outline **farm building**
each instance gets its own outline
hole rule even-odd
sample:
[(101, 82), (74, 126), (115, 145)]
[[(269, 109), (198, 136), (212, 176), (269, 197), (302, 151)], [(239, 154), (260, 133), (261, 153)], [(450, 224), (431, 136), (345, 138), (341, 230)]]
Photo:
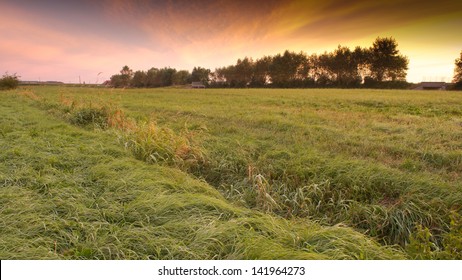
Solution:
[(417, 90), (446, 90), (447, 88), (447, 84), (444, 82), (422, 82), (412, 89)]
[(191, 87), (194, 88), (205, 88), (205, 85), (201, 82), (192, 82)]

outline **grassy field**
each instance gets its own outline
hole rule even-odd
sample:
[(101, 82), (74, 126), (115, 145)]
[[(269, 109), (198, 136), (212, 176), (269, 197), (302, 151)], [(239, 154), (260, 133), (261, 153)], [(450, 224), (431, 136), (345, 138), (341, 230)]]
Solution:
[(1, 125), (2, 161), (6, 162), (1, 171), (2, 222), (0, 252), (2, 258), (315, 258), (461, 258), (462, 237), (462, 94), (457, 92), (353, 90), (208, 89), (204, 90), (168, 89), (123, 90), (57, 87), (32, 87), (1, 94)]

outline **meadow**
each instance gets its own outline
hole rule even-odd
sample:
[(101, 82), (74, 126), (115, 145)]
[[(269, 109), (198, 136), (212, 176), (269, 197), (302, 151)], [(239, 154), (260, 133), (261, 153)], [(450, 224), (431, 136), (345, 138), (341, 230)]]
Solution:
[(285, 259), (385, 259), (390, 258), (461, 259), (462, 252), (462, 93), (430, 91), (312, 89), (193, 89), (171, 88), (149, 89), (120, 89), (37, 86), (1, 93), (1, 119), (2, 169), (0, 174), (2, 207), (0, 214), (2, 218), (0, 250), (0, 258), (84, 258), (91, 259), (144, 258), (177, 259)]

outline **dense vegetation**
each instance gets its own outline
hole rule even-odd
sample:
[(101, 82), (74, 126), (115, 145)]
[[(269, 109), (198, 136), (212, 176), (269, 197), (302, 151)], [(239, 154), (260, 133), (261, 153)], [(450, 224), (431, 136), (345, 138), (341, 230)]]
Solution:
[(106, 135), (111, 135), (136, 158), (150, 164), (174, 167), (206, 181), (235, 204), (296, 222), (310, 220), (325, 226), (344, 225), (373, 238), (384, 244), (398, 244), (413, 258), (460, 258), (462, 229), (461, 212), (462, 136), (460, 128), (462, 121), (461, 95), (457, 93), (392, 91), (338, 90), (218, 90), (196, 91), (176, 89), (139, 90), (57, 88), (35, 88), (33, 92), (22, 92), (42, 108), (79, 126), (95, 127)]
[(17, 88), (19, 84), (18, 76), (15, 74), (11, 75), (7, 73), (5, 73), (0, 80), (0, 90), (9, 90)]
[(195, 67), (191, 74), (185, 70), (178, 71), (172, 68), (165, 68), (161, 69), (153, 68), (147, 71), (138, 71), (134, 72), (126, 65), (120, 73), (111, 77), (111, 85), (115, 87), (157, 87), (188, 84), (194, 81), (199, 81), (210, 87), (229, 87), (233, 88), (258, 87), (292, 88), (321, 87), (356, 88), (360, 87), (375, 88), (406, 88), (408, 85), (405, 80), (409, 62), (407, 58), (399, 53), (397, 41), (392, 38), (377, 38), (370, 48), (357, 47), (352, 51), (347, 47), (339, 45), (337, 49), (332, 52), (326, 52), (320, 55), (314, 54), (308, 56), (304, 52), (297, 53), (288, 51), (272, 56), (266, 56), (256, 60), (250, 58), (238, 59), (235, 65), (218, 68), (213, 71), (199, 67)]

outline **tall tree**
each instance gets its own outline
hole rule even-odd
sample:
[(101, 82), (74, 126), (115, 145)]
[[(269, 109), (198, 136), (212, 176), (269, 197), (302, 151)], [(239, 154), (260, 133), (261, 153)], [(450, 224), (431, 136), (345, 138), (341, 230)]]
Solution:
[(133, 77), (131, 80), (131, 86), (140, 88), (141, 87), (146, 87), (147, 85), (147, 76), (146, 72), (142, 71), (136, 71), (135, 73), (134, 71)]
[(306, 78), (308, 71), (308, 60), (305, 54), (301, 53), (298, 54), (293, 52), (286, 50), (283, 55), (278, 54), (272, 58), (272, 62), (269, 68), (269, 73), (272, 82), (274, 86), (281, 87), (287, 87), (302, 81)]
[(354, 53), (347, 47), (343, 47), (339, 45), (338, 48), (331, 53), (325, 53), (319, 57), (319, 61), (324, 79), (328, 79), (332, 84), (341, 87), (353, 87), (358, 86), (361, 80), (358, 71), (358, 63), (355, 58)]
[(362, 48), (358, 45), (354, 50), (352, 54), (352, 58), (357, 68), (357, 71), (360, 82), (364, 82), (366, 77), (370, 76), (371, 74), (369, 65), (370, 55), (370, 49), (368, 48)]
[(371, 75), (377, 82), (388, 81), (404, 81), (407, 74), (409, 59), (408, 58), (400, 54), (397, 48), (399, 46), (394, 38), (382, 38), (378, 37), (373, 43), (373, 45), (370, 49), (370, 56), (369, 60)]
[(123, 88), (130, 86), (131, 80), (133, 76), (133, 72), (126, 64), (120, 71), (120, 74), (111, 76), (110, 81), (111, 81), (111, 85), (115, 87), (125, 87)]
[(125, 65), (120, 72), (122, 74), (120, 75), (125, 75), (129, 77), (130, 79), (133, 75), (133, 70), (131, 69), (126, 65)]
[(230, 65), (230, 66), (218, 68), (215, 70), (214, 77), (214, 81), (216, 85), (220, 85), (228, 87), (236, 87), (238, 83), (238, 76), (235, 65)]
[(207, 85), (209, 83), (210, 79), (211, 70), (200, 67), (194, 67), (192, 72), (191, 75), (191, 80), (194, 82), (201, 82), (205, 85)]
[(226, 67), (222, 67), (220, 68), (216, 68), (214, 72), (212, 74), (211, 72), (212, 80), (212, 85), (215, 87), (225, 87), (229, 86), (228, 82), (225, 75), (226, 69)]
[(454, 72), (453, 83), (455, 83), (455, 88), (458, 89), (462, 89), (462, 52), (461, 50), (460, 57), (455, 60), (455, 67)]
[(249, 85), (252, 80), (254, 71), (254, 64), (253, 60), (246, 57), (243, 60), (239, 59), (238, 60), (236, 64), (234, 69), (236, 78), (236, 87), (245, 87)]
[(185, 85), (191, 83), (191, 75), (189, 71), (185, 70), (178, 70), (173, 76), (173, 84), (176, 85)]
[(160, 69), (159, 74), (160, 76), (161, 86), (171, 86), (173, 83), (173, 79), (176, 72), (176, 69), (168, 67), (164, 67), (166, 68)]
[(269, 56), (263, 56), (265, 57), (259, 59), (255, 62), (253, 75), (251, 85), (257, 87), (265, 86), (267, 83), (269, 79), (269, 68), (273, 59)]
[(314, 54), (310, 56), (310, 60), (314, 66), (313, 69), (312, 74), (317, 86), (322, 87), (327, 87), (332, 86), (335, 81), (335, 77), (332, 75), (331, 66), (333, 59), (333, 54), (325, 52), (323, 54), (319, 55)]
[(152, 68), (147, 71), (147, 77), (146, 86), (149, 87), (160, 87), (162, 83), (160, 75), (160, 70), (157, 68), (152, 67)]

